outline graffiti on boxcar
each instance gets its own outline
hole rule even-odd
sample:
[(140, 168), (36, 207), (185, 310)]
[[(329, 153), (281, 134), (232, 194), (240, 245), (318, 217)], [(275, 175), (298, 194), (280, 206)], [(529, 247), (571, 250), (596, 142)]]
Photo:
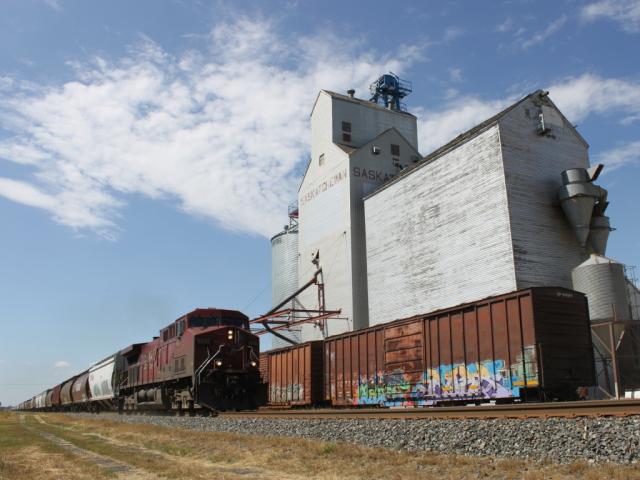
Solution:
[(274, 385), (270, 385), (269, 390), (269, 396), (270, 402), (275, 403), (290, 402), (304, 399), (305, 390), (303, 384), (289, 384), (284, 386)]
[(394, 406), (429, 405), (445, 400), (482, 398), (491, 399), (519, 397), (521, 387), (538, 387), (538, 375), (535, 351), (533, 348), (527, 348), (524, 356), (519, 355), (516, 362), (510, 365), (502, 359), (468, 363), (447, 364), (425, 370), (417, 381), (401, 369), (385, 373), (379, 372), (370, 377), (360, 377), (357, 384), (352, 386), (353, 405), (377, 405)]
[(371, 377), (361, 376), (358, 382), (354, 389), (355, 391), (353, 397), (355, 405), (384, 405), (386, 402), (386, 393), (383, 372), (380, 371)]

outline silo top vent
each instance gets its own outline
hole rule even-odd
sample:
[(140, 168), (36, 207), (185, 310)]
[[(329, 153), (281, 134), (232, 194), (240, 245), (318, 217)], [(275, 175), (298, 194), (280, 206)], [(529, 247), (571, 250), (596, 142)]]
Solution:
[(371, 101), (375, 103), (382, 104), (388, 109), (407, 112), (406, 105), (401, 100), (412, 92), (412, 84), (408, 81), (400, 79), (396, 74), (390, 72), (381, 76), (370, 85)]

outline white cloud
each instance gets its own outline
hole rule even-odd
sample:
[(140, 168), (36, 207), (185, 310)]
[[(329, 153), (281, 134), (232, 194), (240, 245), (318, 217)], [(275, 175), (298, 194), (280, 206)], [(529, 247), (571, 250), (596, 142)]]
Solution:
[(604, 164), (607, 168), (607, 172), (621, 167), (627, 165), (640, 163), (640, 141), (634, 141), (618, 147), (599, 153), (596, 157), (596, 162)]
[(299, 180), (297, 172), (309, 154), (309, 110), (319, 88), (343, 90), (351, 86), (363, 93), (371, 80), (388, 69), (400, 73), (409, 65), (423, 58), (421, 48), (409, 45), (396, 52), (375, 52), (368, 50), (365, 43), (356, 44), (323, 31), (323, 35), (288, 38), (279, 33), (273, 22), (240, 17), (213, 27), (207, 48), (171, 55), (145, 36), (125, 57), (116, 60), (97, 57), (87, 63), (71, 62), (77, 80), (61, 85), (28, 85), (11, 79), (2, 81), (0, 91), (0, 125), (12, 134), (0, 142), (0, 159), (24, 165), (34, 176), (24, 179), (0, 178), (0, 196), (48, 211), (57, 222), (78, 229), (89, 228), (110, 239), (118, 232), (117, 219), (129, 193), (171, 202), (188, 213), (211, 219), (230, 230), (270, 236), (282, 222), (288, 203), (294, 199)]
[(578, 77), (572, 77), (553, 84), (548, 87), (554, 101), (567, 117), (574, 122), (581, 121), (590, 114), (605, 114), (609, 112), (614, 112), (620, 116), (620, 122), (628, 124), (640, 115), (640, 82), (634, 82), (626, 79), (606, 78), (592, 74), (584, 74)]
[(66, 361), (62, 360), (59, 360), (54, 363), (54, 367), (56, 368), (63, 369), (70, 367), (70, 363)]
[(449, 75), (451, 80), (455, 82), (459, 82), (462, 81), (462, 69), (458, 68), (450, 68), (449, 71)]
[(504, 21), (495, 28), (496, 31), (502, 33), (508, 32), (514, 29), (515, 28), (515, 24), (514, 20), (510, 17), (507, 17)]
[(45, 4), (46, 4), (51, 8), (58, 11), (61, 11), (62, 9), (61, 5), (59, 0), (43, 0)]
[(443, 40), (444, 43), (448, 43), (452, 42), (463, 35), (465, 31), (461, 28), (457, 27), (449, 27), (445, 30)]
[(457, 135), (469, 129), (494, 115), (510, 103), (513, 99), (493, 100), (485, 101), (469, 96), (465, 96), (456, 98), (447, 104), (444, 109), (433, 111), (420, 110), (416, 113), (420, 119), (418, 124), (419, 146), (422, 153), (427, 154), (451, 140)]
[[(605, 78), (591, 74), (585, 74), (578, 77), (571, 77), (556, 82), (545, 88), (550, 91), (550, 96), (571, 122), (582, 121), (591, 115), (615, 114), (621, 117), (620, 123), (629, 123), (630, 119), (640, 118), (640, 83), (623, 79)], [(414, 111), (419, 117), (418, 133), (421, 152), (427, 154), (451, 140), (457, 135), (469, 129), (494, 115), (521, 97), (521, 95), (511, 95), (504, 98), (486, 100), (467, 95), (453, 98), (442, 109), (435, 111), (420, 109)]]
[(587, 21), (594, 21), (601, 18), (605, 18), (619, 22), (625, 32), (634, 33), (640, 32), (640, 0), (603, 0), (588, 4), (581, 9), (581, 18)]
[(537, 33), (530, 38), (523, 41), (521, 45), (522, 49), (527, 49), (533, 46), (544, 42), (548, 38), (554, 34), (566, 23), (567, 19), (566, 15), (562, 15), (562, 16), (555, 20), (550, 24), (543, 30)]

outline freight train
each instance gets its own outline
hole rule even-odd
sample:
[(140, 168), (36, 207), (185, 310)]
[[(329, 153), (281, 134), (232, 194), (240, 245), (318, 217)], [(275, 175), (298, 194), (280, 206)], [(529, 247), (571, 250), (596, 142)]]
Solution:
[(595, 385), (593, 350), (586, 297), (581, 293), (562, 288), (540, 287), (510, 293), (443, 310), (379, 325), (261, 354), (261, 374), (268, 386), (268, 403), (275, 406), (390, 407), (443, 405), (461, 403), (573, 400), (587, 387)]
[(19, 409), (51, 411), (91, 411), (114, 410), (125, 412), (141, 410), (172, 411), (179, 413), (211, 412), (228, 409), (248, 409), (257, 407), (257, 387), (259, 383), (259, 338), (250, 331), (248, 318), (239, 311), (207, 308), (195, 310), (179, 318), (160, 331), (160, 335), (147, 343), (133, 344), (93, 365), (89, 369), (34, 397), (19, 405)]
[(257, 337), (250, 332), (248, 318), (239, 312), (207, 309), (191, 312), (161, 331), (161, 336), (146, 344), (133, 345), (94, 365), (87, 371), (21, 404), (19, 408), (42, 410), (117, 409), (122, 412), (145, 409), (183, 411), (254, 408), (259, 402), (275, 407), (365, 407), (432, 406), (461, 403), (573, 400), (581, 389), (596, 384), (587, 300), (582, 293), (555, 287), (536, 287), (410, 318), (402, 319), (285, 348), (259, 353)]

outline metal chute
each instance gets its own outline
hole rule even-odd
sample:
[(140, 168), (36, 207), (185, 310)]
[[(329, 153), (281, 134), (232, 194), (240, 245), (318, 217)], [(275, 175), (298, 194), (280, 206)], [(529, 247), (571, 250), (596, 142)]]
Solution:
[(589, 245), (593, 253), (604, 255), (609, 234), (611, 230), (608, 217), (603, 214), (608, 206), (606, 190), (592, 183), (599, 175), (603, 167), (599, 164), (589, 169), (579, 168), (565, 170), (561, 173), (562, 185), (558, 192), (559, 201), (564, 213), (572, 227), (581, 247), (586, 251)]

